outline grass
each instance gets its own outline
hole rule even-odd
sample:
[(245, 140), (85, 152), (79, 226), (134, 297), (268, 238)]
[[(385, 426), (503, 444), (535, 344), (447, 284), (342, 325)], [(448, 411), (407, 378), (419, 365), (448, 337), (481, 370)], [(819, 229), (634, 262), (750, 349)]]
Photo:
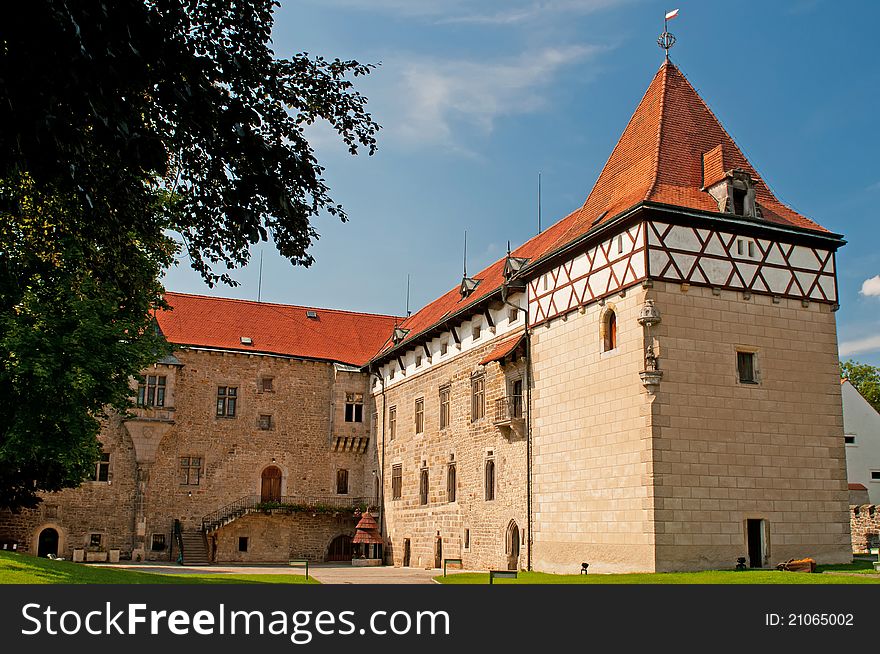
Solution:
[(873, 575), (880, 575), (880, 571), (874, 570), (874, 563), (878, 560), (875, 555), (870, 557), (859, 557), (854, 559), (852, 563), (848, 564), (818, 565), (816, 569), (820, 572), (842, 572)]
[[(880, 583), (880, 577), (871, 578), (862, 561), (857, 561), (852, 564), (821, 566), (822, 571), (857, 572), (865, 576), (797, 573), (772, 570), (714, 571), (671, 573), (599, 574), (577, 575), (561, 575), (533, 572), (520, 572), (517, 579), (495, 579), (494, 584), (698, 584), (847, 584)], [(440, 583), (447, 584), (488, 584), (488, 572), (484, 573), (455, 573), (434, 578)]]
[(163, 574), (151, 573), (106, 567), (99, 567), (64, 561), (54, 561), (22, 554), (0, 551), (0, 584), (218, 584), (315, 584), (320, 583), (311, 577), (306, 581), (304, 574)]

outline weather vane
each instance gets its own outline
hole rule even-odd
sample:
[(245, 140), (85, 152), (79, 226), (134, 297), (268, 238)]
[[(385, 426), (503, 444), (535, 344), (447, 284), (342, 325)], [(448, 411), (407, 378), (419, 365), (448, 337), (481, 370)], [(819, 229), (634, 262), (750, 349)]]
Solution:
[(677, 17), (680, 9), (674, 9), (674, 10), (667, 12), (664, 19), (664, 30), (657, 40), (659, 47), (665, 50), (665, 55), (667, 62), (669, 58), (669, 49), (675, 44), (676, 40), (675, 36), (668, 32), (668, 21)]

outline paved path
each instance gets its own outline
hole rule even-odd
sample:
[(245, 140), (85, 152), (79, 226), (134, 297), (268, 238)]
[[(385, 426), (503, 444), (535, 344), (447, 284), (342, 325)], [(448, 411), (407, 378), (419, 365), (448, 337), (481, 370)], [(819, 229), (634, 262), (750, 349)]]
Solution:
[[(399, 568), (389, 566), (371, 567), (354, 567), (342, 564), (314, 564), (309, 567), (310, 575), (324, 584), (431, 584), (433, 577), (440, 575), (442, 571), (437, 569)], [(287, 574), (304, 575), (304, 568), (273, 565), (232, 565), (186, 566), (158, 563), (89, 564), (102, 566), (162, 574), (194, 574), (205, 575), (210, 574), (283, 575)]]

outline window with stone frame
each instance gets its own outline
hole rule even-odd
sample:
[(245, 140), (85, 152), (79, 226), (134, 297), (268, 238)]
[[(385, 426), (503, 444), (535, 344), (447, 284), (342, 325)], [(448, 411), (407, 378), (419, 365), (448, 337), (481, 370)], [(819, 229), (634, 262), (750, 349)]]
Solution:
[(396, 436), (397, 411), (396, 406), (389, 408), (388, 413), (388, 424), (389, 440), (394, 440)]
[(402, 464), (396, 464), (392, 466), (392, 499), (395, 500), (401, 499), (402, 495)]
[(483, 374), (472, 378), (472, 403), (471, 418), (472, 422), (481, 419), (485, 416), (485, 379)]
[(363, 421), (363, 393), (346, 393), (345, 414), (345, 422), (354, 422), (359, 423)]
[(272, 430), (274, 427), (274, 423), (273, 418), (271, 414), (260, 414), (258, 418), (258, 428), (261, 430)]
[(105, 482), (109, 482), (110, 464), (110, 452), (102, 452), (99, 459), (96, 464), (92, 479), (92, 481)]
[(137, 407), (164, 407), (165, 403), (166, 389), (166, 376), (154, 375), (147, 375), (138, 377)]
[(441, 387), (439, 391), (439, 429), (445, 429), (450, 425), (451, 411), (450, 401), (451, 389), (449, 385)]
[(466, 528), (464, 531), (463, 546), (464, 551), (470, 551), (470, 529)]
[(248, 552), (249, 544), (249, 537), (245, 536), (239, 536), (238, 541), (238, 552)]
[(90, 539), (89, 546), (97, 548), (101, 547), (102, 541), (102, 534), (98, 533), (90, 533)]
[(457, 494), (457, 477), (456, 464), (453, 462), (448, 464), (447, 469), (447, 502), (455, 502)]
[(743, 384), (758, 384), (756, 365), (756, 356), (755, 352), (737, 351), (737, 372), (739, 382)]
[(424, 398), (419, 398), (415, 400), (414, 418), (415, 428), (415, 434), (422, 434), (424, 431)]
[(274, 378), (270, 376), (262, 376), (259, 381), (259, 391), (262, 393), (270, 393), (274, 392)]
[(420, 492), (419, 496), (421, 505), (425, 505), (428, 503), (429, 485), (428, 467), (423, 467), (420, 471)]
[(490, 501), (495, 499), (495, 463), (494, 459), (487, 459), (485, 463), (485, 500)]
[(166, 547), (166, 535), (163, 533), (153, 533), (151, 537), (151, 551), (164, 551)]
[(180, 457), (180, 484), (190, 486), (200, 485), (202, 460), (202, 457), (185, 456), (187, 457)]
[(336, 474), (336, 493), (342, 495), (348, 494), (349, 490), (349, 471), (346, 469), (337, 469)]
[(236, 416), (237, 404), (237, 387), (227, 386), (218, 386), (217, 394), (216, 417), (233, 418)]
[(603, 346), (603, 351), (607, 352), (617, 348), (617, 320), (615, 311), (612, 309), (608, 309), (603, 316), (603, 332), (602, 336)]

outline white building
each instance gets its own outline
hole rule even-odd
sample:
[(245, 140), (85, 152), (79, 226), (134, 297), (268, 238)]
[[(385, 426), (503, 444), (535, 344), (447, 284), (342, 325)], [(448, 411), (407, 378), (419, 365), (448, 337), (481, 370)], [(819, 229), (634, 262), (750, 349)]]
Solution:
[[(860, 491), (857, 485), (867, 487), (868, 503), (880, 505), (880, 415), (848, 380), (842, 380), (842, 397), (845, 441), (846, 445), (847, 473), (852, 497)], [(863, 503), (864, 492), (861, 492), (862, 499), (854, 503)]]

